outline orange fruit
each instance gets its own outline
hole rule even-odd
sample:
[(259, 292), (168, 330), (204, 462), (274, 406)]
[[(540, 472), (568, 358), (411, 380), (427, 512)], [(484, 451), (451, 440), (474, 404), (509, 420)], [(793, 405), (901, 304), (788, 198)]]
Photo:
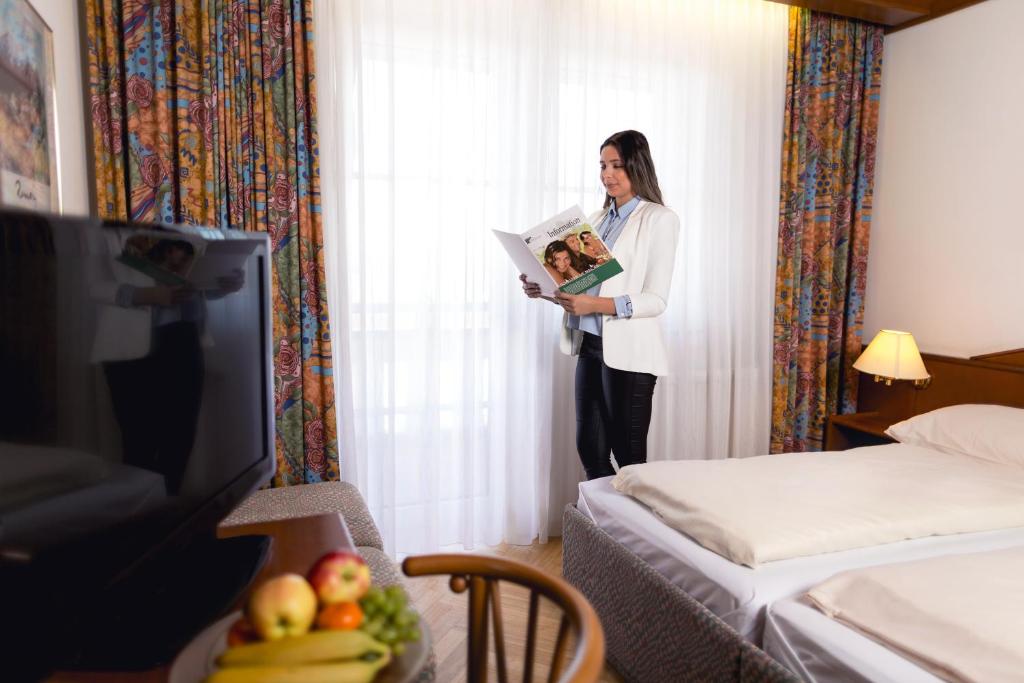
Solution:
[(358, 628), (363, 620), (363, 612), (357, 602), (342, 602), (325, 605), (320, 611), (317, 617), (316, 626), (321, 629), (340, 630), (350, 630)]

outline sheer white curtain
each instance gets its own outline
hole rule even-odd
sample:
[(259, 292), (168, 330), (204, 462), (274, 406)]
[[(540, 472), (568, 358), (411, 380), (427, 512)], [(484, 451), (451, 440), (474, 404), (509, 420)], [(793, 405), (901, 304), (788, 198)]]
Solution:
[(559, 533), (562, 506), (573, 499), (582, 473), (574, 447), (573, 362), (557, 352), (560, 308), (522, 296), (516, 273), (489, 229), (524, 230), (574, 203), (592, 212), (604, 199), (598, 176), (598, 146), (612, 132), (633, 128), (650, 140), (666, 203), (678, 212), (684, 225), (666, 323), (676, 374), (658, 382), (650, 441), (651, 459), (704, 458), (750, 455), (767, 450), (771, 364), (771, 316), (787, 32), (787, 7), (760, 0), (677, 0), (673, 2), (474, 0), (318, 0), (315, 9), (322, 190), (344, 476), (363, 491), (392, 553), (417, 553), (449, 545), (525, 543)]

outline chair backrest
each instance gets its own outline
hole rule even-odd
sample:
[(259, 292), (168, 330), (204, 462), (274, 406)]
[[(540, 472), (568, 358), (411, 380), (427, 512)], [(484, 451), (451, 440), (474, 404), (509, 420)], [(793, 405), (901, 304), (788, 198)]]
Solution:
[[(499, 583), (503, 580), (529, 589), (529, 607), (522, 680), (526, 683), (533, 680), (539, 600), (542, 595), (558, 607), (562, 612), (548, 679), (549, 683), (591, 683), (597, 680), (604, 668), (604, 636), (598, 617), (589, 602), (576, 589), (560, 578), (523, 563), (491, 556), (464, 554), (440, 554), (406, 558), (401, 567), (409, 577), (450, 574), (449, 586), (457, 594), (469, 590), (469, 626), (467, 676), (470, 683), (484, 683), (487, 677), (488, 631), (489, 613), (493, 618), (496, 664), (499, 683), (504, 683), (508, 680)], [(563, 674), (561, 668), (571, 632), (576, 638), (575, 651)]]

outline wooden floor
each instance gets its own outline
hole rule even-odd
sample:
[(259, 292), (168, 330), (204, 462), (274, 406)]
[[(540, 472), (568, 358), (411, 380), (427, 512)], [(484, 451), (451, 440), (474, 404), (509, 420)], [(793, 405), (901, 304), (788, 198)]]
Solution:
[[(447, 577), (405, 578), (414, 605), (429, 626), (437, 659), (437, 681), (459, 683), (466, 681), (467, 615), (467, 593), (455, 594), (449, 589)], [(509, 681), (522, 681), (522, 664), (528, 609), (528, 590), (502, 583), (501, 600), (505, 634)], [(525, 546), (504, 545), (484, 550), (480, 554), (491, 554), (523, 562), (561, 577), (561, 539), (553, 538), (548, 543)], [(559, 612), (547, 601), (542, 599), (538, 627), (537, 651), (534, 681), (545, 681), (558, 628)], [(608, 666), (599, 681), (617, 683), (623, 680)], [(490, 635), (492, 652), (489, 658), (489, 681), (497, 681), (493, 652), (493, 635)]]

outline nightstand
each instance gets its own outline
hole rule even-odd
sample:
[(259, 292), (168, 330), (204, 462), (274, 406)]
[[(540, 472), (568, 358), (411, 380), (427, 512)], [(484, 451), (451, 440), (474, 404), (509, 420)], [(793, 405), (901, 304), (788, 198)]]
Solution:
[(844, 450), (857, 447), (892, 443), (896, 441), (885, 434), (884, 430), (899, 420), (891, 417), (881, 415), (877, 412), (863, 412), (841, 415), (834, 415), (828, 418), (825, 437), (824, 450), (829, 451)]

